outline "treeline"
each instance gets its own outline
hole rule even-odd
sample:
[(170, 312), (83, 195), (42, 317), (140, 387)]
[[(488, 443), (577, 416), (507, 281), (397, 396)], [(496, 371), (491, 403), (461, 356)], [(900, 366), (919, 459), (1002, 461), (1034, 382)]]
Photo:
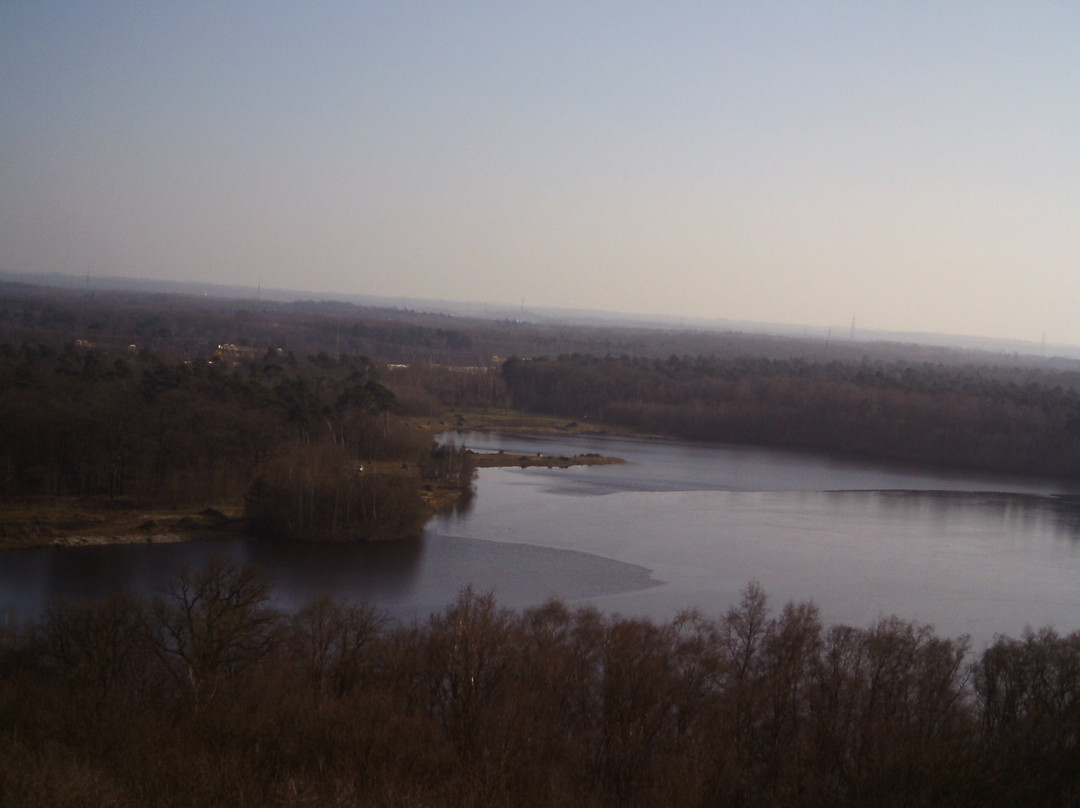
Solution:
[[(0, 496), (32, 493), (214, 503), (243, 496), (268, 461), (299, 446), (298, 464), (310, 445), (338, 445), (353, 457), (422, 464), (431, 444), (402, 427), (395, 413), (438, 417), (462, 409), (514, 408), (596, 425), (615, 425), (677, 437), (844, 453), (961, 468), (1074, 478), (1080, 476), (1080, 365), (1072, 361), (1000, 356), (885, 343), (827, 342), (748, 334), (496, 321), (331, 303), (242, 301), (162, 295), (51, 290), (0, 284)], [(522, 358), (505, 362), (499, 373), (493, 359), (514, 354)]]
[(649, 332), (628, 329), (536, 324), (463, 317), (396, 308), (379, 308), (338, 302), (242, 300), (172, 294), (56, 289), (7, 284), (0, 280), (0, 342), (46, 344), (58, 350), (66, 342), (82, 340), (112, 351), (134, 345), (170, 359), (207, 360), (221, 343), (289, 349), (302, 356), (324, 352), (366, 355), (379, 362), (455, 366), (489, 365), (493, 355), (528, 355), (579, 350), (640, 352), (649, 349)]
[(268, 351), (243, 363), (167, 363), (152, 355), (111, 356), (69, 344), (59, 351), (46, 347), (0, 345), (0, 450), (3, 454), (0, 487), (6, 493), (130, 497), (149, 502), (187, 503), (236, 498), (245, 492), (256, 469), (296, 444), (327, 443), (340, 444), (359, 456), (400, 456), (427, 450), (386, 429), (379, 418), (395, 406), (395, 395), (379, 382), (375, 369), (362, 357), (334, 359), (321, 355), (302, 360)]
[(858, 362), (863, 355), (887, 361), (917, 358), (952, 365), (981, 356), (987, 361), (1076, 368), (1076, 360), (1012, 356), (912, 344), (820, 339), (695, 328), (666, 328), (658, 324), (568, 323), (516, 311), (511, 319), (459, 316), (395, 307), (379, 307), (313, 300), (290, 302), (215, 297), (84, 288), (53, 288), (7, 283), (0, 279), (0, 342), (46, 344), (58, 350), (68, 341), (82, 340), (108, 350), (137, 345), (171, 361), (175, 359), (204, 360), (211, 358), (219, 344), (287, 349), (303, 357), (321, 352), (367, 355), (377, 362), (417, 365), (473, 366), (490, 364), (493, 357), (581, 354), (649, 357), (698, 356), (786, 358), (800, 356), (817, 361)]
[[(263, 535), (332, 539), (388, 537), (416, 532), (427, 514), (419, 492), (425, 480), (439, 477), (439, 459), (432, 454), (431, 435), (404, 423), (397, 395), (381, 381), (376, 367), (365, 356), (317, 354), (302, 358), (275, 349), (223, 356), (212, 362), (167, 362), (147, 351), (111, 354), (69, 343), (59, 350), (41, 346), (0, 344), (0, 496), (19, 498), (39, 496), (78, 497), (130, 506), (216, 506), (247, 501), (252, 526)], [(463, 489), (472, 480), (457, 479)]]
[(478, 806), (1068, 806), (1080, 797), (1080, 634), (1028, 633), (1020, 639), (999, 638), (979, 656), (969, 655), (966, 640), (941, 638), (927, 627), (889, 618), (865, 628), (823, 627), (814, 605), (789, 603), (772, 615), (761, 590), (751, 584), (738, 605), (714, 620), (690, 613), (660, 625), (552, 602), (517, 614), (499, 608), (492, 597), (465, 589), (454, 603), (424, 622), (395, 626), (369, 607), (321, 598), (290, 614), (271, 609), (271, 587), (257, 570), (218, 559), (200, 570), (182, 570), (158, 598), (119, 596), (94, 604), (56, 604), (32, 625), (3, 635), (0, 658), (0, 804), (24, 806), (367, 806), (467, 805)]
[(1080, 477), (1080, 373), (1027, 367), (950, 365), (897, 361), (827, 362), (770, 359), (673, 356), (666, 360), (576, 354), (530, 360), (512, 358), (503, 365), (503, 377), (516, 407), (601, 424), (614, 424), (677, 437), (790, 448), (829, 451), (971, 469), (1075, 478)]
[(66, 342), (81, 340), (112, 351), (132, 345), (171, 359), (209, 360), (221, 343), (290, 349), (304, 355), (327, 351), (376, 357), (383, 362), (423, 361), (461, 364), (461, 357), (475, 357), (471, 332), (453, 326), (454, 318), (417, 315), (390, 309), (374, 309), (344, 304), (303, 302), (293, 303), (115, 292), (81, 292), (28, 287), (17, 289), (0, 282), (0, 341), (49, 345), (57, 350)]

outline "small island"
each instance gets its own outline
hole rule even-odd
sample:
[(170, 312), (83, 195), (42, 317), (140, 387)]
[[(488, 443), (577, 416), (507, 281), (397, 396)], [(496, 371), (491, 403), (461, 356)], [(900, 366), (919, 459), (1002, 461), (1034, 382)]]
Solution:
[(564, 469), (576, 466), (594, 466), (620, 464), (626, 462), (622, 458), (606, 456), (595, 453), (587, 453), (570, 456), (563, 455), (523, 454), (499, 451), (481, 453), (469, 452), (477, 468), (502, 468), (511, 467), (530, 468), (535, 467)]

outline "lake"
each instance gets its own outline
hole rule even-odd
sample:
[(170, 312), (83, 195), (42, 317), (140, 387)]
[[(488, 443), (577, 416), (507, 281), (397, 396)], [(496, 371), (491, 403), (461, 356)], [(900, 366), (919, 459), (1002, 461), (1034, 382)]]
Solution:
[(1027, 626), (1055, 625), (1062, 632), (1080, 629), (1080, 487), (1055, 481), (939, 472), (761, 449), (604, 437), (542, 438), (474, 433), (443, 436), (477, 450), (570, 455), (591, 452), (623, 457), (627, 464), (563, 469), (481, 469), (471, 505), (466, 512), (435, 518), (418, 540), (376, 545), (301, 545), (228, 540), (177, 544), (37, 549), (0, 555), (0, 609), (10, 620), (38, 613), (51, 598), (87, 599), (126, 589), (147, 594), (159, 589), (177, 564), (199, 564), (217, 551), (265, 567), (274, 575), (281, 604), (288, 608), (317, 593), (370, 601), (398, 618), (424, 617), (448, 603), (463, 584), (493, 591), (501, 604), (520, 609), (553, 596), (623, 614), (666, 619), (689, 607), (715, 616), (729, 608), (749, 581), (759, 581), (777, 610), (786, 600), (814, 600), (826, 621), (863, 626), (890, 613), (932, 624), (944, 635), (971, 634), (977, 650), (997, 633), (1017, 635)]

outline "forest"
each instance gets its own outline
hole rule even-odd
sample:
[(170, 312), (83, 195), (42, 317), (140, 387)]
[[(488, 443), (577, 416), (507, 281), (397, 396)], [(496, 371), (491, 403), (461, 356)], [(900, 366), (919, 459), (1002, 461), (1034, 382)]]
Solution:
[(633, 428), (648, 433), (690, 439), (839, 453), (944, 467), (1075, 479), (1080, 477), (1080, 371), (990, 364), (934, 364), (907, 360), (811, 361), (799, 358), (780, 359), (706, 356), (657, 358), (571, 354), (554, 358), (508, 359), (501, 371), (514, 405), (528, 411)]
[(728, 613), (712, 617), (690, 612), (662, 625), (551, 602), (520, 612), (504, 611), (490, 595), (464, 589), (453, 603), (424, 621), (395, 625), (368, 605), (320, 598), (288, 614), (272, 609), (272, 584), (256, 569), (217, 559), (199, 569), (183, 569), (151, 600), (119, 595), (100, 603), (53, 605), (38, 621), (0, 636), (0, 804), (26, 808), (196, 806), (680, 806), (1070, 806), (1080, 797), (1080, 635), (1045, 630), (997, 640), (975, 657), (964, 639), (944, 639), (925, 626), (886, 617), (865, 628), (822, 625), (813, 603), (788, 603), (774, 613), (760, 588), (751, 583)]
[(264, 472), (281, 483), (290, 452), (298, 470), (316, 454), (373, 462), (379, 470), (426, 463), (433, 433), (454, 423), (462, 411), (551, 415), (596, 432), (620, 429), (673, 437), (849, 454), (935, 466), (1076, 479), (1080, 472), (1080, 365), (1078, 361), (885, 343), (831, 342), (752, 334), (486, 320), (331, 303), (241, 301), (172, 295), (50, 289), (0, 284), (0, 497), (38, 494), (219, 506), (246, 496)]
[[(45, 303), (34, 314), (38, 341), (0, 342), (0, 499), (16, 516), (0, 522), (0, 537), (8, 547), (49, 541), (57, 521), (53, 513), (76, 502), (86, 523), (99, 518), (115, 529), (124, 514), (151, 509), (182, 512), (214, 529), (236, 526), (226, 515), (241, 514), (247, 530), (261, 537), (326, 541), (390, 539), (417, 535), (438, 501), (452, 501), (472, 483), (472, 468), (463, 450), (433, 449), (433, 432), (405, 419), (398, 395), (381, 381), (381, 371), (368, 357), (320, 350), (303, 356), (279, 347), (206, 343), (199, 358), (184, 358), (184, 347), (168, 341), (158, 351), (123, 340), (97, 343), (81, 338), (56, 341), (56, 316)], [(114, 324), (130, 313), (121, 307), (105, 321)]]
[[(1080, 362), (881, 343), (833, 343), (768, 335), (484, 320), (401, 310), (370, 309), (342, 303), (240, 301), (170, 295), (47, 289), (0, 282), (0, 504), (63, 499), (100, 514), (142, 508), (187, 509), (190, 518), (217, 525), (200, 514), (225, 514), (262, 536), (332, 540), (382, 539), (415, 534), (434, 510), (446, 507), (470, 486), (472, 467), (465, 454), (432, 453), (434, 434), (466, 422), (462, 414), (498, 414), (501, 428), (520, 428), (526, 416), (551, 416), (573, 431), (613, 431), (851, 455), (927, 466), (1073, 479), (1080, 477)], [(0, 541), (10, 547), (49, 539), (51, 528), (30, 514), (0, 520)]]

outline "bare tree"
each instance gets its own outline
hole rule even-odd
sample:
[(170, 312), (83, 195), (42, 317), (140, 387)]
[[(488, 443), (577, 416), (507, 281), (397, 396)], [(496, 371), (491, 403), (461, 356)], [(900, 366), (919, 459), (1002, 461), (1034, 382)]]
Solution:
[(346, 695), (359, 684), (365, 665), (365, 656), (389, 620), (367, 604), (340, 603), (325, 595), (312, 601), (290, 618), (289, 646), (294, 662), (310, 682), (318, 698), (325, 693), (338, 697)]
[(154, 648), (192, 707), (196, 709), (213, 699), (223, 684), (233, 679), (271, 652), (275, 638), (276, 613), (270, 606), (270, 583), (262, 571), (250, 565), (241, 566), (221, 556), (216, 556), (200, 569), (181, 568), (153, 602), (148, 629)]
[(448, 736), (460, 753), (473, 753), (482, 743), (480, 729), (485, 712), (492, 706), (499, 689), (503, 684), (510, 663), (509, 646), (510, 613), (497, 607), (492, 593), (479, 595), (468, 585), (460, 593), (456, 601), (430, 620), (430, 640), (427, 652), (428, 658), (429, 681), (432, 687), (432, 705)]

